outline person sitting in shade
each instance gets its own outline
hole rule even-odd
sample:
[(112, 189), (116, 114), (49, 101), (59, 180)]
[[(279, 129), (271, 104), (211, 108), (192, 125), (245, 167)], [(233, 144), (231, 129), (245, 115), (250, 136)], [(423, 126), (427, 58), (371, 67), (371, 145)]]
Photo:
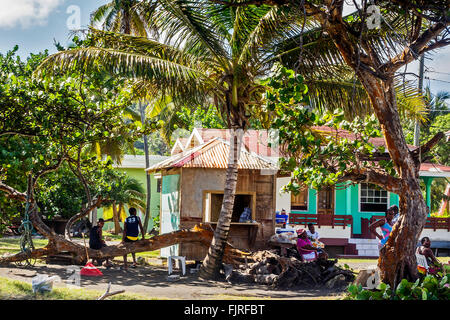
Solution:
[(245, 207), (244, 210), (240, 216), (239, 221), (241, 223), (246, 223), (251, 222), (252, 217), (251, 214), (251, 209), (249, 207)]
[(318, 258), (322, 259), (326, 259), (327, 257), (326, 253), (322, 252), (319, 252), (320, 249), (313, 246), (311, 242), (308, 237), (307, 233), (305, 229), (298, 229), (297, 232), (298, 237), (297, 244), (297, 250), (304, 260), (308, 261), (315, 260)]
[(442, 265), (436, 258), (433, 253), (431, 249), (431, 242), (429, 238), (430, 237), (423, 237), (421, 240), (421, 245), (416, 249), (416, 253), (425, 256), (429, 268), (428, 272), (432, 274), (436, 274), (437, 272), (442, 271)]
[[(89, 247), (92, 249), (99, 250), (107, 246), (105, 241), (103, 239), (102, 233), (102, 229), (104, 225), (104, 219), (100, 218), (101, 219), (98, 219), (97, 225), (93, 227), (90, 231), (89, 242)], [(107, 267), (111, 267), (113, 265), (108, 258), (107, 258), (105, 262), (105, 266)], [(101, 264), (102, 260), (103, 259), (95, 259), (96, 264)], [(94, 262), (94, 258), (93, 261), (91, 262)]]
[(310, 223), (308, 223), (308, 230), (306, 231), (307, 233), (308, 238), (312, 241), (316, 241), (320, 238), (319, 234), (315, 229), (314, 224)]
[[(372, 223), (369, 227), (370, 232), (376, 236), (380, 241), (379, 241), (378, 245), (379, 251), (385, 245), (387, 241), (392, 230), (392, 228), (394, 224), (393, 220), (394, 216), (394, 212), (390, 207), (385, 213), (385, 219), (381, 219)], [(378, 234), (376, 230), (379, 226), (383, 235)]]

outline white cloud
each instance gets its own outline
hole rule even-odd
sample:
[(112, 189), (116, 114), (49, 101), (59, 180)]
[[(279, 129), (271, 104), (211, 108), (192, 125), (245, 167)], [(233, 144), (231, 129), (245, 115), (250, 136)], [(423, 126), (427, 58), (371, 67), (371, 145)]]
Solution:
[(15, 27), (18, 25), (24, 28), (28, 28), (35, 25), (44, 25), (47, 23), (47, 19), (51, 12), (57, 8), (65, 0), (0, 0), (0, 28), (10, 28)]

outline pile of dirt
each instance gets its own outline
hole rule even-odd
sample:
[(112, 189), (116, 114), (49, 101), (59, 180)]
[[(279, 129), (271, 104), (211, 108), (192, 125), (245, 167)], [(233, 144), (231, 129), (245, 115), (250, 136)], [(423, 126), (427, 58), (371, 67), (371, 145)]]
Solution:
[(291, 289), (309, 287), (323, 287), (329, 289), (333, 289), (345, 287), (355, 279), (355, 274), (351, 270), (343, 269), (336, 265), (337, 260), (317, 260), (309, 262), (304, 262), (295, 256), (280, 256), (276, 250), (264, 250), (252, 254), (248, 259), (249, 263), (244, 264), (234, 268), (230, 265), (225, 265), (225, 276), (227, 281), (232, 284), (255, 283), (267, 285), (272, 289)]

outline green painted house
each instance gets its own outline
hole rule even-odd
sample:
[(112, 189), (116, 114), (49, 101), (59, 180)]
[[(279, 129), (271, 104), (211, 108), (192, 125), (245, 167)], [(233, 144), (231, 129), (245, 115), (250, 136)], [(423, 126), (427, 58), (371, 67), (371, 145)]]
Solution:
[[(368, 227), (375, 219), (379, 219), (391, 205), (399, 205), (399, 196), (394, 193), (388, 192), (377, 187), (366, 183), (354, 184), (349, 183), (319, 191), (309, 188), (305, 188), (297, 195), (279, 192), (277, 194), (277, 211), (284, 209), (289, 213), (289, 223), (295, 227), (306, 227), (309, 222), (314, 223), (325, 244), (333, 249), (336, 255), (353, 255), (374, 257), (378, 256), (377, 240), (370, 232)], [(434, 164), (425, 163), (421, 165), (419, 174), (424, 186), (424, 196), (429, 207), (431, 203), (431, 184), (434, 179), (450, 178), (450, 167)], [(427, 236), (435, 242), (450, 242), (450, 222), (448, 218), (433, 218), (429, 217), (420, 237)], [(277, 189), (279, 190), (290, 181), (290, 177), (279, 177), (277, 183)]]
[[(147, 192), (145, 156), (143, 155), (125, 155), (120, 165), (115, 163), (114, 167), (119, 171), (124, 172), (131, 177), (136, 179), (141, 182)], [(160, 210), (161, 177), (155, 174), (151, 174), (151, 208), (150, 206), (151, 217), (149, 220), (147, 232), (153, 229), (153, 218), (158, 217)], [(150, 155), (150, 165), (157, 163), (168, 157), (156, 155)], [(114, 228), (113, 222), (106, 222), (104, 229), (106, 230), (110, 230)], [(98, 218), (103, 218), (103, 211), (101, 207), (97, 213)], [(143, 222), (144, 214), (145, 213), (138, 210), (138, 214)]]

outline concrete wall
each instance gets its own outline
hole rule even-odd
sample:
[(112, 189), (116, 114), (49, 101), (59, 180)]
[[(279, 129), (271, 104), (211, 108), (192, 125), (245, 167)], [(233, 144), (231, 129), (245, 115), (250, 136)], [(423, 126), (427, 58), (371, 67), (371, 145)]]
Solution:
[(276, 183), (276, 211), (280, 211), (284, 208), (288, 213), (290, 211), (291, 203), (291, 194), (288, 192), (283, 192), (281, 191), (282, 187), (286, 185), (290, 182), (291, 178), (289, 177), (283, 177), (281, 178), (277, 178)]
[(425, 237), (426, 236), (430, 238), (431, 242), (436, 241), (450, 241), (450, 232), (447, 231), (447, 229), (436, 229), (436, 231), (435, 231), (432, 229), (424, 228), (419, 238), (419, 240), (423, 237)]

